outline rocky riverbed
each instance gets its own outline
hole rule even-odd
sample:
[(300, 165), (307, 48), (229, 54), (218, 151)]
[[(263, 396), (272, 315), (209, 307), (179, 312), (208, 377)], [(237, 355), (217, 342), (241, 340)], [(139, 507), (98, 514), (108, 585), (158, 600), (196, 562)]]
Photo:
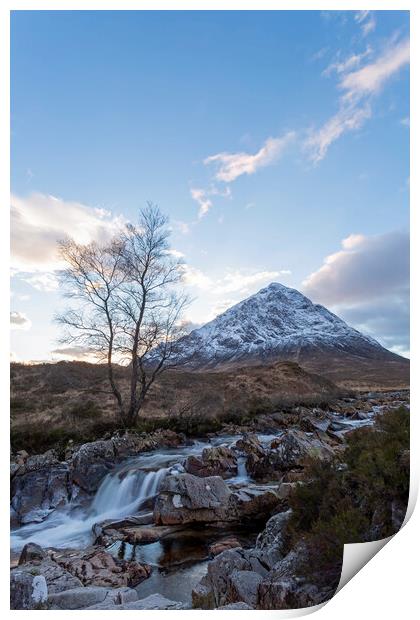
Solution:
[(286, 553), (282, 534), (290, 514), (288, 498), (292, 490), (303, 479), (308, 456), (328, 460), (343, 451), (347, 433), (356, 428), (372, 425), (384, 409), (408, 403), (408, 391), (381, 394), (367, 394), (337, 401), (324, 408), (295, 407), (287, 411), (258, 416), (252, 425), (245, 427), (226, 427), (223, 433), (192, 441), (170, 431), (161, 431), (147, 436), (128, 435), (112, 437), (80, 446), (68, 445), (64, 455), (51, 450), (42, 455), (15, 454), (11, 463), (11, 509), (12, 537), (11, 606), (15, 609), (45, 607), (51, 609), (172, 609), (186, 608), (273, 609), (315, 605), (331, 594), (296, 578), (293, 566), (305, 550), (298, 546)]

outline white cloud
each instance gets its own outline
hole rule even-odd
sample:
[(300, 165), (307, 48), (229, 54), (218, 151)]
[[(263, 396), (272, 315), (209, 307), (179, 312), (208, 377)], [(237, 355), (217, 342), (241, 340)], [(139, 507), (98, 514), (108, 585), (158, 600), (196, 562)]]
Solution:
[(373, 61), (361, 68), (350, 71), (362, 58), (370, 54), (369, 47), (364, 53), (350, 57), (351, 61), (335, 67), (339, 75), (338, 87), (342, 92), (339, 101), (338, 111), (319, 129), (311, 131), (304, 143), (304, 147), (312, 163), (317, 163), (323, 159), (332, 143), (345, 133), (360, 129), (372, 115), (371, 102), (372, 98), (380, 93), (386, 82), (405, 66), (409, 63), (409, 39), (397, 42), (393, 38), (383, 53)]
[(29, 318), (23, 313), (16, 311), (11, 311), (10, 314), (10, 323), (11, 329), (16, 330), (29, 330), (32, 324)]
[(58, 289), (59, 285), (57, 277), (53, 273), (49, 272), (39, 273), (29, 276), (25, 276), (25, 274), (19, 275), (20, 279), (24, 281), (32, 286), (36, 289), (40, 291), (47, 292), (52, 292)]
[(199, 269), (198, 269), (186, 264), (182, 266), (183, 274), (183, 281), (185, 285), (200, 288), (198, 289), (206, 290), (212, 287), (212, 280), (207, 276)]
[(262, 286), (264, 283), (268, 283), (274, 280), (282, 274), (291, 273), (288, 271), (285, 270), (281, 271), (263, 271), (252, 273), (245, 273), (242, 271), (236, 271), (228, 273), (221, 279), (215, 282), (214, 291), (215, 294), (223, 294), (235, 292), (244, 293), (256, 285)]
[(393, 232), (375, 236), (351, 235), (342, 241), (342, 249), (324, 259), (324, 264), (303, 282), (303, 291), (309, 298), (330, 308), (361, 331), (369, 334), (379, 340), (383, 345), (396, 351), (407, 351), (409, 347), (409, 234), (401, 232)]
[(201, 219), (209, 211), (212, 206), (212, 202), (207, 195), (205, 190), (200, 188), (192, 188), (190, 191), (192, 197), (199, 205), (199, 210), (198, 217)]
[(361, 107), (343, 107), (322, 126), (319, 130), (310, 132), (304, 146), (309, 155), (310, 159), (313, 163), (317, 163), (324, 158), (331, 144), (339, 138), (345, 132), (357, 130), (363, 125), (365, 121), (371, 117), (371, 108), (368, 103)]
[(345, 73), (361, 65), (362, 60), (372, 54), (372, 49), (369, 45), (365, 51), (358, 54), (354, 53), (352, 54), (344, 60), (335, 62), (330, 64), (321, 74), (325, 76), (330, 76), (334, 71), (338, 74)]
[(372, 11), (366, 10), (358, 11), (355, 16), (355, 20), (361, 27), (363, 36), (367, 36), (367, 35), (375, 30), (376, 26), (376, 19)]
[(339, 88), (344, 91), (343, 97), (344, 101), (351, 101), (358, 100), (364, 96), (378, 94), (389, 79), (410, 62), (410, 49), (409, 38), (402, 41), (392, 44), (374, 61), (364, 67), (343, 76), (339, 84)]
[(216, 164), (217, 168), (215, 178), (220, 181), (227, 182), (233, 181), (243, 174), (250, 175), (254, 173), (260, 168), (267, 166), (275, 161), (282, 153), (295, 137), (295, 132), (291, 131), (278, 138), (268, 138), (257, 153), (251, 154), (243, 152), (235, 153), (222, 152), (208, 157), (204, 160), (205, 165)]
[(119, 228), (124, 224), (122, 218), (112, 217), (110, 213), (101, 209), (97, 209), (72, 201), (67, 201), (48, 195), (34, 193), (24, 198), (12, 194), (11, 201), (11, 267), (18, 271), (31, 272), (47, 272), (60, 268), (60, 261), (57, 251), (57, 241), (67, 236), (72, 236), (78, 243), (88, 243), (94, 240), (102, 241), (110, 237)]

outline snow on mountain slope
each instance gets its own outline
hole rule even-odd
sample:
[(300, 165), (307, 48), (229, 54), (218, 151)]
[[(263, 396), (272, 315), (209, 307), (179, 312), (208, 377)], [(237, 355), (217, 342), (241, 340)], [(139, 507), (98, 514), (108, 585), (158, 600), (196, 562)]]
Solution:
[(387, 360), (400, 358), (382, 347), (378, 342), (352, 328), (341, 319), (320, 305), (314, 304), (300, 292), (278, 283), (272, 283), (254, 295), (235, 305), (213, 320), (182, 338), (177, 345), (177, 358), (188, 366), (199, 368), (212, 368), (221, 364), (244, 363), (248, 361), (268, 361), (274, 359), (288, 359), (297, 361), (308, 356), (324, 352), (337, 353), (346, 353), (366, 358)]

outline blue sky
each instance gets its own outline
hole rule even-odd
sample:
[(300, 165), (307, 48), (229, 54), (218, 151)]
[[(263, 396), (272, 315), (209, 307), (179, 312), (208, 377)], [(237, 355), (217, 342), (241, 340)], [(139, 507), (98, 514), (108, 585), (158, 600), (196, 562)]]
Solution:
[(409, 98), (408, 53), (409, 15), (402, 11), (316, 12), (309, 11), (237, 12), (18, 11), (11, 16), (12, 268), (12, 350), (17, 359), (59, 359), (52, 316), (63, 304), (55, 277), (55, 241), (66, 233), (87, 241), (109, 234), (125, 220), (136, 220), (137, 209), (152, 199), (171, 217), (173, 248), (186, 259), (186, 284), (194, 299), (186, 318), (199, 324), (274, 280), (299, 289), (396, 351), (408, 355)]

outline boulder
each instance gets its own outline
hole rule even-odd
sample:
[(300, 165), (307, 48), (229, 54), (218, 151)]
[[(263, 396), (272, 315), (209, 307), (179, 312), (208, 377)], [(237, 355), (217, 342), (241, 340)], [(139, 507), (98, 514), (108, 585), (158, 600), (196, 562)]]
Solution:
[(239, 519), (248, 517), (265, 518), (274, 510), (279, 506), (280, 502), (279, 496), (275, 487), (270, 488), (262, 486), (250, 485), (240, 489), (232, 494), (235, 501), (235, 511)]
[(258, 597), (258, 588), (263, 579), (261, 575), (253, 571), (245, 570), (235, 570), (231, 574), (228, 583), (227, 598), (231, 603), (242, 602), (253, 608), (256, 606)]
[(125, 528), (120, 532), (123, 536), (123, 540), (131, 544), (147, 544), (155, 542), (164, 538), (178, 531), (183, 529), (183, 525), (175, 526), (171, 525), (161, 526), (157, 526), (153, 525), (149, 526), (140, 526), (129, 528)]
[(154, 516), (156, 525), (173, 525), (200, 522), (208, 523), (222, 521), (230, 521), (235, 520), (234, 502), (231, 491), (221, 477), (214, 476), (205, 478), (201, 478), (187, 474), (167, 476), (163, 481), (160, 491), (155, 503)]
[(67, 503), (70, 495), (69, 468), (66, 463), (48, 463), (41, 467), (41, 461), (36, 461), (36, 456), (26, 460), (26, 464), (32, 458), (32, 463), (20, 474), (14, 476), (11, 483), (12, 506), (19, 520), (23, 524), (34, 522), (39, 522), (46, 518), (54, 509)]
[(55, 552), (52, 555), (53, 560), (72, 575), (79, 579), (84, 586), (100, 586), (116, 588), (127, 586), (130, 587), (135, 587), (150, 576), (151, 572), (151, 566), (134, 561), (121, 560), (117, 559), (100, 547), (93, 547), (87, 550)]
[(267, 480), (280, 479), (289, 469), (302, 468), (305, 464), (308, 457), (312, 457), (324, 459), (330, 459), (334, 454), (334, 450), (329, 443), (321, 438), (318, 433), (314, 433), (309, 436), (305, 432), (294, 429), (290, 429), (282, 433), (279, 437), (272, 441), (269, 448), (252, 452), (248, 454), (246, 464), (247, 470), (254, 479), (259, 480)]
[[(253, 607), (256, 600), (256, 588), (267, 573), (267, 569), (260, 560), (258, 551), (252, 550), (245, 550), (241, 548), (235, 548), (223, 552), (216, 556), (214, 560), (210, 561), (207, 568), (207, 573), (192, 590), (192, 600), (194, 608), (211, 609), (241, 601)], [(245, 572), (250, 572), (249, 576), (242, 575)]]
[(107, 474), (116, 462), (116, 457), (113, 440), (101, 440), (84, 444), (73, 454), (70, 464), (71, 474), (71, 480), (88, 493), (92, 493), (97, 490), (102, 480)]
[(22, 550), (19, 560), (18, 564), (20, 565), (25, 564), (29, 562), (40, 562), (47, 558), (46, 552), (38, 545), (30, 542), (25, 545)]
[(15, 610), (26, 610), (41, 609), (46, 603), (48, 595), (48, 588), (45, 578), (41, 575), (33, 575), (26, 571), (19, 569), (15, 569), (11, 571), (10, 582), (10, 609)]
[(185, 609), (185, 605), (181, 602), (168, 599), (160, 594), (153, 594), (143, 599), (137, 600), (120, 605), (116, 605), (106, 601), (102, 603), (85, 608), (91, 610), (99, 609), (120, 611), (121, 610), (178, 610)]
[(226, 550), (241, 547), (241, 545), (238, 540), (234, 537), (229, 537), (216, 542), (209, 546), (209, 553), (211, 557), (214, 557)]
[(49, 594), (60, 592), (69, 589), (80, 587), (82, 584), (80, 580), (48, 557), (40, 562), (37, 560), (21, 564), (16, 571), (24, 572), (32, 576), (42, 576), (45, 580), (47, 584)]
[(219, 446), (204, 449), (201, 456), (188, 456), (184, 465), (186, 472), (200, 477), (218, 476), (227, 479), (237, 475), (237, 459), (233, 450), (225, 446)]
[(138, 598), (137, 592), (133, 589), (129, 588), (123, 588), (111, 589), (103, 587), (80, 587), (48, 596), (48, 602), (51, 609), (60, 610), (73, 610), (84, 609), (99, 604), (105, 604), (112, 607), (136, 601)]
[(264, 529), (258, 536), (256, 542), (255, 549), (261, 553), (261, 558), (267, 566), (272, 567), (284, 557), (286, 550), (286, 540), (285, 529), (292, 514), (291, 509), (286, 512), (282, 512), (275, 515), (268, 520)]

